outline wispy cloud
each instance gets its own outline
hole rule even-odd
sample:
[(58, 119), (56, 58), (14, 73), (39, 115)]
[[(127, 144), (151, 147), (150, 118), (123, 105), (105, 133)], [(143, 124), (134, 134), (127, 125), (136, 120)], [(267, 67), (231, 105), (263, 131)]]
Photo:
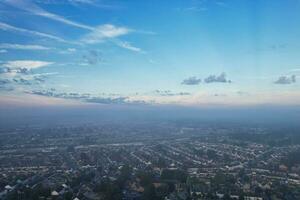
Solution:
[(129, 34), (130, 33), (135, 31), (126, 27), (120, 27), (110, 24), (105, 24), (97, 27), (92, 31), (81, 38), (80, 42), (86, 44), (95, 44), (102, 43), (108, 41), (120, 47), (131, 51), (138, 52), (144, 52), (142, 49), (134, 46), (130, 43), (129, 42), (118, 39), (118, 37)]
[(37, 95), (49, 97), (60, 98), (66, 99), (77, 100), (84, 102), (90, 103), (105, 104), (124, 104), (128, 105), (133, 104), (145, 104), (145, 102), (139, 101), (132, 101), (128, 99), (130, 98), (125, 96), (114, 97), (110, 97), (96, 96), (88, 93), (84, 93), (84, 94), (74, 92), (70, 93), (62, 92), (57, 92), (53, 87), (52, 89), (46, 90), (37, 90), (29, 91), (26, 93)]
[(209, 10), (208, 9), (206, 0), (193, 0), (195, 1), (190, 1), (187, 6), (182, 8), (178, 8), (176, 9), (177, 11), (186, 12), (197, 12)]
[(13, 61), (8, 61), (1, 65), (4, 67), (11, 69), (25, 69), (29, 70), (33, 69), (47, 66), (54, 63), (50, 62), (43, 61), (31, 60), (15, 60)]
[(300, 68), (294, 68), (296, 69), (291, 69), (290, 72), (300, 72)]
[[(76, 22), (65, 18), (65, 17), (49, 12), (45, 10), (33, 3), (29, 1), (15, 0), (6, 0), (4, 2), (10, 5), (19, 9), (24, 10), (31, 13), (32, 14), (43, 17), (69, 25), (75, 27), (92, 31), (94, 31), (90, 34), (87, 35), (91, 37), (91, 38), (95, 38), (95, 40), (100, 40), (106, 37), (109, 38), (116, 37), (125, 33), (129, 33), (127, 28), (119, 27), (109, 24), (107, 24), (96, 27), (91, 26)], [(84, 1), (88, 2), (92, 3), (92, 1)], [(75, 2), (84, 2), (78, 0), (78, 1)]]
[(288, 76), (281, 76), (273, 83), (278, 84), (291, 84), (296, 82), (296, 75), (291, 75), (290, 77)]
[(227, 7), (227, 4), (223, 1), (216, 1), (215, 4), (222, 7)]
[(114, 40), (114, 43), (121, 47), (132, 51), (139, 52), (143, 52), (145, 51), (141, 51), (143, 50), (139, 48), (131, 45), (129, 42), (124, 41)]
[(6, 23), (0, 22), (0, 30), (12, 32), (19, 33), (27, 35), (36, 36), (45, 38), (54, 40), (60, 42), (69, 43), (71, 43), (59, 37), (52, 35), (36, 31), (34, 31), (26, 29), (13, 26)]
[(4, 49), (0, 49), (0, 53), (7, 53), (8, 51)]
[(32, 14), (43, 17), (47, 18), (72, 26), (88, 30), (93, 30), (93, 27), (92, 27), (79, 23), (69, 20), (61, 16), (48, 12), (35, 4), (30, 2), (31, 1), (13, 0), (5, 0), (4, 2), (19, 9), (24, 10), (31, 13)]
[(41, 4), (60, 4), (58, 5), (65, 4), (69, 4), (75, 6), (81, 6), (86, 5), (95, 7), (103, 9), (118, 9), (123, 8), (119, 6), (114, 4), (108, 4), (104, 3), (100, 0), (34, 0), (36, 3)]
[[(124, 41), (120, 41), (110, 40), (111, 39), (116, 38), (134, 31), (135, 30), (124, 27), (119, 27), (112, 24), (106, 24), (95, 27), (87, 25), (67, 19), (64, 17), (47, 11), (43, 9), (37, 5), (29, 1), (13, 0), (5, 0), (4, 2), (9, 5), (28, 12), (32, 14), (50, 19), (56, 21), (60, 22), (67, 25), (91, 31), (80, 39), (81, 43), (88, 44), (94, 44), (103, 42), (107, 40), (122, 48), (137, 52), (141, 52), (140, 48), (132, 46), (129, 42)], [(46, 34), (35, 32), (27, 32), (30, 30), (27, 30), (11, 26), (10, 29), (11, 30), (17, 31), (25, 33), (25, 32), (41, 36), (45, 36), (49, 38), (64, 41), (63, 39), (53, 36)], [(80, 0), (76, 1), (80, 3)], [(89, 2), (92, 3), (92, 1)]]
[(92, 32), (87, 34), (86, 35), (82, 37), (81, 41), (86, 43), (91, 44), (99, 43), (103, 42), (107, 39), (109, 39), (125, 35), (132, 31), (132, 30), (125, 27), (117, 27), (111, 24), (105, 24), (92, 29)]
[(32, 45), (16, 44), (2, 43), (1, 45), (0, 43), (0, 48), (7, 49), (23, 50), (50, 50), (51, 48), (39, 45)]

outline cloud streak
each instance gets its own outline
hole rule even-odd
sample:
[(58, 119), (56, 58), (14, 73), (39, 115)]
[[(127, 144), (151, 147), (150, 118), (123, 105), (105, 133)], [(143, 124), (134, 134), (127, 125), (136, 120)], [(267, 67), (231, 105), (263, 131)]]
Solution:
[(136, 104), (145, 104), (145, 102), (141, 101), (131, 101), (130, 102), (129, 97), (118, 96), (120, 97), (108, 97), (94, 96), (88, 93), (83, 94), (74, 92), (70, 93), (62, 92), (64, 93), (55, 92), (57, 91), (53, 88), (49, 90), (35, 90), (27, 92), (27, 93), (35, 95), (50, 97), (66, 99), (77, 100), (88, 103), (107, 104), (116, 104), (120, 105), (127, 104), (125, 105)]
[[(125, 35), (135, 30), (133, 30), (126, 27), (120, 27), (110, 24), (106, 24), (95, 27), (87, 25), (67, 19), (65, 17), (49, 12), (45, 10), (33, 3), (29, 1), (13, 0), (5, 0), (4, 3), (14, 7), (28, 12), (32, 14), (50, 19), (67, 25), (86, 30), (91, 31), (81, 38), (80, 42), (86, 44), (94, 44), (103, 42), (107, 40), (120, 47), (131, 51), (138, 52), (142, 51), (140, 48), (132, 46), (129, 42), (124, 41), (112, 40), (110, 39), (116, 38), (120, 36)], [(62, 39), (57, 37), (42, 33), (36, 32), (28, 32), (29, 30), (19, 28), (8, 25), (11, 30), (20, 32), (33, 34), (58, 40), (58, 41), (62, 41), (67, 42)], [(92, 1), (80, 0), (76, 2), (85, 3), (93, 3)], [(7, 29), (7, 23), (6, 26)]]
[(39, 68), (47, 66), (54, 63), (50, 62), (43, 61), (31, 60), (15, 60), (13, 61), (9, 61), (5, 62), (2, 66), (3, 66), (10, 69), (25, 69), (29, 70), (37, 68)]
[(36, 36), (53, 40), (60, 42), (67, 43), (71, 43), (59, 37), (52, 35), (36, 31), (34, 31), (26, 29), (13, 26), (6, 23), (0, 22), (0, 30), (13, 32), (27, 35)]
[(123, 41), (114, 41), (115, 44), (121, 47), (132, 51), (139, 52), (143, 52), (145, 51), (141, 51), (143, 50), (139, 48), (131, 45), (129, 42)]
[(122, 7), (112, 4), (105, 4), (101, 1), (97, 0), (35, 0), (33, 1), (39, 4), (55, 4), (59, 5), (64, 4), (69, 4), (75, 6), (80, 6), (87, 5), (92, 6), (103, 9), (119, 9)]
[(79, 23), (69, 20), (63, 17), (46, 11), (38, 6), (34, 4), (29, 1), (15, 0), (6, 0), (4, 2), (10, 5), (19, 9), (24, 10), (33, 14), (39, 16), (51, 19), (68, 25), (84, 29), (89, 30), (93, 30), (93, 27), (92, 27)]
[(128, 34), (132, 30), (125, 27), (118, 27), (111, 24), (103, 24), (105, 25), (101, 25), (95, 28), (90, 29), (92, 32), (89, 33), (84, 36), (81, 40), (83, 42), (89, 44), (94, 44), (103, 42), (107, 39), (109, 39), (117, 37)]
[(50, 50), (51, 48), (39, 45), (32, 45), (16, 44), (2, 43), (1, 45), (0, 43), (0, 48), (7, 49), (23, 50)]

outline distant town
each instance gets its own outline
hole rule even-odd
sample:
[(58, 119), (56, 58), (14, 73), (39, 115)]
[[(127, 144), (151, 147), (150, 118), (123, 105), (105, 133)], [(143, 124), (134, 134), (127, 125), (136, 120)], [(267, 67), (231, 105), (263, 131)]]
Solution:
[(168, 200), (225, 199), (248, 200), (276, 200), (282, 199), (293, 200), (300, 199), (300, 136), (296, 133), (297, 129), (281, 127), (232, 125), (226, 125), (203, 124), (195, 122), (166, 122), (114, 124), (89, 124), (77, 126), (68, 126), (64, 125), (52, 127), (24, 126), (17, 128), (2, 128), (0, 135), (0, 199), (7, 200), (15, 199), (50, 200), (54, 199), (81, 200), (146, 200), (151, 199)]

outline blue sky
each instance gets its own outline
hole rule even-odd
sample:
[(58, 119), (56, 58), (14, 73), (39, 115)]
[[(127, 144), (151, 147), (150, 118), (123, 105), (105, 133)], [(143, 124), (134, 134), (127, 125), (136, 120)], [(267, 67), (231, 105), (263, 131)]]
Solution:
[(157, 104), (204, 105), (246, 105), (269, 104), (298, 105), (300, 101), (300, 86), (298, 81), (300, 74), (300, 58), (299, 54), (300, 44), (300, 0), (294, 0), (206, 0), (134, 1), (60, 0), (2, 0), (0, 4), (0, 92), (2, 104), (84, 104), (88, 103), (111, 104)]

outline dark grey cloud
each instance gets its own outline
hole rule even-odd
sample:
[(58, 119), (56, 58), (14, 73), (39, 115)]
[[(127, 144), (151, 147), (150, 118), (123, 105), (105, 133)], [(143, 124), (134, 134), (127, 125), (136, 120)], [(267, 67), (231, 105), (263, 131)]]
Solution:
[(169, 91), (171, 90), (155, 90), (154, 93), (161, 96), (187, 96), (192, 94), (188, 92), (176, 92), (178, 93), (174, 92), (176, 93)]
[(296, 82), (296, 75), (292, 75), (290, 76), (281, 76), (273, 83), (278, 84), (291, 84)]
[(50, 90), (36, 90), (29, 92), (27, 93), (29, 93), (42, 96), (52, 97), (68, 99), (75, 99), (79, 100), (82, 99), (86, 99), (90, 98), (90, 95), (88, 94), (82, 94), (71, 92), (72, 93), (60, 92), (62, 93), (56, 92), (57, 91), (53, 88), (48, 89)]
[(222, 83), (231, 83), (231, 80), (229, 80), (226, 78), (226, 74), (224, 72), (219, 75), (210, 75), (206, 78), (204, 80), (205, 83), (217, 83), (215, 82)]
[(16, 70), (16, 72), (22, 74), (26, 74), (27, 75), (31, 73), (31, 71), (29, 69), (25, 68), (20, 68)]
[[(37, 74), (32, 71), (32, 70), (22, 66), (14, 67), (7, 66), (4, 64), (0, 65), (0, 76), (4, 75), (9, 82), (6, 83), (6, 85), (9, 85), (10, 91), (14, 89), (16, 85), (30, 86), (32, 85), (36, 86), (41, 84), (45, 82), (48, 77), (54, 73), (49, 73)], [(4, 82), (2, 80), (2, 86)], [(3, 90), (3, 85), (2, 88)]]
[(35, 76), (34, 79), (37, 83), (44, 83), (45, 82), (47, 77), (43, 76)]
[(7, 74), (11, 73), (22, 74), (27, 75), (31, 73), (29, 69), (25, 68), (18, 68), (14, 69), (7, 67), (0, 66), (0, 74)]
[(84, 100), (87, 102), (95, 103), (106, 104), (122, 104), (127, 103), (125, 104), (129, 103), (125, 100), (129, 99), (126, 97), (110, 98), (93, 97), (92, 98), (88, 98)]
[(250, 95), (249, 94), (249, 93), (244, 91), (237, 91), (236, 93), (240, 96)]
[(30, 80), (29, 80), (22, 78), (14, 78), (13, 81), (18, 84), (23, 85), (32, 85), (32, 81)]
[[(226, 76), (226, 74), (224, 72), (219, 75), (210, 75), (204, 79), (204, 82), (207, 83), (217, 83), (215, 82), (222, 83), (231, 83), (232, 81), (227, 79)], [(201, 83), (201, 79), (195, 76), (191, 76), (193, 77), (190, 77), (186, 79), (184, 79), (181, 83), (181, 84), (186, 85), (199, 85)]]
[(194, 76), (190, 77), (186, 79), (183, 80), (181, 84), (186, 85), (199, 85), (197, 84), (201, 83), (201, 79), (196, 77), (197, 76)]
[(145, 104), (145, 102), (141, 101), (129, 101), (129, 97), (121, 97), (123, 96), (115, 97), (109, 97), (95, 96), (91, 94), (87, 93), (82, 93), (84, 94), (72, 92), (70, 93), (62, 92), (58, 92), (53, 88), (52, 88), (48, 90), (34, 90), (26, 93), (37, 95), (51, 97), (67, 99), (79, 100), (79, 101), (91, 103), (108, 104), (124, 104), (128, 105), (135, 104)]
[(90, 50), (86, 53), (88, 54), (83, 55), (84, 62), (90, 64), (88, 65), (93, 65), (97, 64), (102, 61), (102, 53), (96, 50)]
[(0, 67), (0, 74), (10, 73), (11, 72), (10, 68), (6, 67)]
[(5, 85), (10, 83), (11, 82), (7, 79), (0, 79), (0, 85)]
[(216, 93), (212, 96), (219, 97), (226, 97), (228, 95), (224, 94), (220, 94)]
[(33, 76), (29, 78), (26, 76), (16, 76), (12, 79), (13, 83), (20, 85), (28, 85), (26, 86), (33, 85), (39, 85), (44, 83), (48, 77), (47, 75), (33, 75)]
[(12, 91), (14, 89), (11, 85), (11, 81), (7, 79), (0, 79), (0, 91)]
[(273, 44), (268, 47), (272, 50), (281, 50), (287, 48), (287, 44)]
[(259, 46), (251, 50), (248, 51), (251, 53), (253, 53), (257, 54), (257, 52), (261, 52), (272, 51), (276, 52), (283, 51), (287, 50), (289, 48), (289, 44), (284, 43), (281, 43), (277, 44), (271, 44), (267, 45)]
[(34, 87), (38, 86), (45, 81), (45, 78), (37, 76), (33, 76), (33, 77), (29, 79), (25, 78), (22, 77), (24, 76), (15, 76), (14, 78), (8, 79), (9, 78), (4, 79), (0, 79), (0, 89), (3, 90), (7, 91), (11, 91), (15, 90), (16, 86), (19, 85), (29, 87)]
[(191, 95), (191, 93), (187, 92), (180, 92), (175, 94), (178, 94), (176, 95), (184, 96)]

